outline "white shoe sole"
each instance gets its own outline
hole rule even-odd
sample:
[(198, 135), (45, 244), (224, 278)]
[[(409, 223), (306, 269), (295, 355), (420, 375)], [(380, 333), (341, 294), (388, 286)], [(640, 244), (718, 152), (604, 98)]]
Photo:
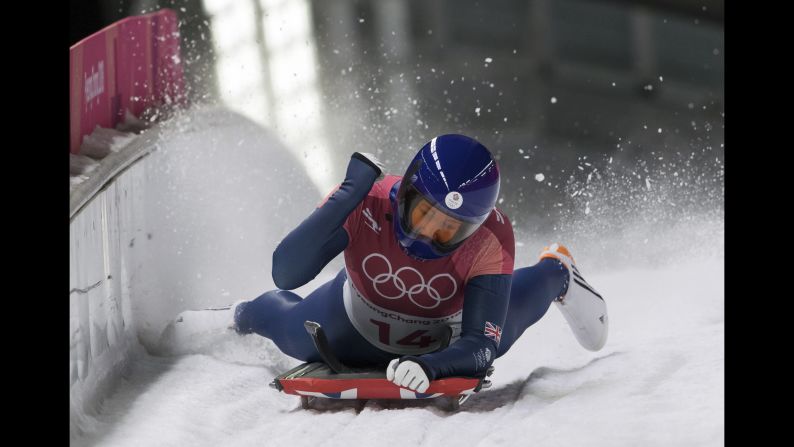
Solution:
[(575, 337), (581, 346), (590, 351), (598, 351), (604, 346), (608, 337), (608, 329), (609, 323), (606, 303), (599, 293), (585, 281), (570, 257), (556, 251), (558, 244), (553, 244), (550, 249), (543, 252), (540, 256), (549, 255), (561, 261), (569, 271), (569, 285), (565, 296), (558, 298), (554, 302), (571, 328)]

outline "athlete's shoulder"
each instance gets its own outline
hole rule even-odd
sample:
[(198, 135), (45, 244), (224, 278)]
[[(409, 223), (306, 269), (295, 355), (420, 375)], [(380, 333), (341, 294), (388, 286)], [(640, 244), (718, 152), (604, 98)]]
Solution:
[(492, 233), (501, 241), (513, 240), (513, 229), (511, 220), (505, 212), (495, 207), (494, 209), (484, 223), (483, 226)]
[(474, 260), (472, 269), (469, 273), (469, 277), (490, 274), (512, 274), (514, 266), (515, 242), (512, 223), (507, 215), (495, 207), (483, 224), (467, 243), (461, 249), (465, 248), (460, 255), (463, 259), (471, 255)]
[(368, 197), (380, 199), (389, 199), (389, 194), (394, 184), (402, 178), (401, 176), (393, 175), (387, 175), (379, 181), (374, 183), (368, 195)]

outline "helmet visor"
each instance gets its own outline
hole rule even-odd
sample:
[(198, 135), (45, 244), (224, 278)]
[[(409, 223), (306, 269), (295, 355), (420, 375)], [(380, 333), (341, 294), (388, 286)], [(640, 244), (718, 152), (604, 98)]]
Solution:
[(471, 222), (462, 220), (446, 213), (438, 206), (429, 200), (412, 185), (400, 185), (405, 186), (402, 190), (399, 198), (400, 220), (403, 230), (410, 238), (427, 240), (440, 251), (445, 252), (453, 250), (480, 227), (481, 222)]

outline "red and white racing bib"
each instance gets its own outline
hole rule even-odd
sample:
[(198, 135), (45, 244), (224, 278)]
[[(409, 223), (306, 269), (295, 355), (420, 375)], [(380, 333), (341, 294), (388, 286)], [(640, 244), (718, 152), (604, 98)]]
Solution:
[(514, 244), (511, 222), (496, 209), (477, 231), (450, 256), (431, 260), (418, 260), (407, 255), (395, 237), (389, 191), (401, 178), (387, 175), (384, 180), (376, 183), (369, 193), (347, 218), (343, 226), (349, 237), (349, 243), (344, 252), (347, 279), (343, 293), (346, 312), (353, 325), (370, 343), (387, 352), (405, 355), (417, 355), (436, 351), (442, 344), (452, 328), (451, 343), (460, 338), (464, 293), (468, 279), (483, 274), (513, 274)]
[[(449, 335), (447, 327), (452, 327), (452, 336), (450, 344), (459, 338), (462, 319), (462, 308), (449, 315), (435, 318), (421, 317), (380, 306), (360, 293), (349, 278), (344, 285), (343, 296), (346, 312), (352, 324), (370, 343), (387, 352), (405, 355), (417, 355), (438, 350)], [(418, 272), (403, 270), (399, 272), (381, 273), (373, 277), (373, 283), (381, 298), (394, 301), (405, 300), (409, 302), (408, 307), (412, 305), (425, 308), (437, 306), (443, 301), (439, 291), (433, 289), (433, 283), (426, 283)], [(420, 301), (419, 294), (420, 289), (433, 290), (424, 297), (424, 302)]]

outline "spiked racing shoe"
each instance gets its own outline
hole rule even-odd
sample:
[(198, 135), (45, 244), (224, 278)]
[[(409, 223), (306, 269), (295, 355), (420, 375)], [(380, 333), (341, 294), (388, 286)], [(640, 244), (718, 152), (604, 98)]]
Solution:
[(567, 291), (554, 301), (571, 328), (578, 342), (585, 348), (592, 351), (600, 350), (606, 342), (608, 334), (608, 315), (605, 300), (592, 286), (587, 283), (579, 271), (569, 251), (565, 246), (556, 243), (545, 248), (541, 254), (540, 259), (549, 258), (554, 258), (560, 261), (568, 270), (569, 276)]

